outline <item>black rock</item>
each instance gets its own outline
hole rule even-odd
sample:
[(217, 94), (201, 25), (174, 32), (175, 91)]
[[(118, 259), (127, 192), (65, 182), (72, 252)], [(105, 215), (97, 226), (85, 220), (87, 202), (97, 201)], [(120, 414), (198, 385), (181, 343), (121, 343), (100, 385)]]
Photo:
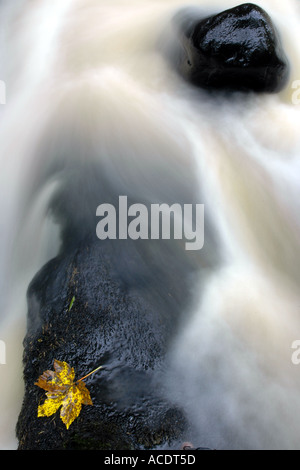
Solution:
[(288, 62), (283, 50), (278, 34), (268, 14), (261, 8), (253, 4), (246, 3), (212, 16), (203, 18), (199, 12), (188, 10), (183, 11), (176, 15), (175, 23), (180, 40), (180, 48), (172, 53), (176, 61), (176, 66), (181, 75), (194, 85), (208, 89), (214, 89), (261, 92), (279, 92), (285, 85), (288, 78)]
[[(181, 412), (166, 400), (160, 386), (160, 375), (164, 367), (164, 358), (170, 341), (175, 332), (181, 310), (188, 305), (188, 279), (180, 262), (168, 260), (169, 279), (158, 266), (154, 268), (155, 281), (152, 277), (151, 271), (138, 255), (137, 245), (127, 245), (120, 250), (114, 245), (97, 241), (86, 241), (78, 246), (76, 250), (61, 255), (46, 264), (33, 280), (28, 291), (28, 329), (24, 343), (24, 370), (25, 392), (23, 406), (17, 423), (17, 435), (19, 442), (19, 450), (60, 450), (111, 449), (116, 450), (153, 448), (163, 443), (175, 441), (185, 429), (185, 419)], [(90, 391), (94, 406), (84, 405), (80, 414), (67, 431), (59, 416), (59, 411), (49, 418), (37, 418), (37, 409), (46, 397), (44, 391), (33, 384), (45, 369), (53, 369), (53, 359), (68, 362), (75, 370), (78, 379), (101, 364), (104, 368), (86, 379), (86, 384)], [(128, 283), (129, 276), (122, 276), (121, 262), (126, 262), (127, 272), (141, 281), (132, 288)], [(160, 257), (164, 269), (164, 256), (161, 252)], [(70, 302), (74, 296), (75, 300), (70, 310)]]

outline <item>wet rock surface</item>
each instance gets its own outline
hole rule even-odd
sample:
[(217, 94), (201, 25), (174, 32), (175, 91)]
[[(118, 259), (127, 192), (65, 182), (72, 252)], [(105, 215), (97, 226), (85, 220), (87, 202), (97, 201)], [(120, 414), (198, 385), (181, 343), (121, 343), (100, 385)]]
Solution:
[(248, 2), (215, 15), (207, 16), (201, 11), (188, 9), (179, 12), (174, 20), (177, 37), (171, 53), (173, 63), (181, 75), (192, 84), (206, 89), (219, 90), (266, 92), (279, 92), (286, 84), (289, 70), (288, 61), (283, 50), (278, 33), (269, 15), (262, 8)]
[[(163, 251), (159, 256), (162, 267), (168, 266), (169, 275), (157, 265), (155, 269), (155, 279), (150, 275), (151, 271), (138, 255), (137, 245), (128, 245), (119, 249), (114, 245), (84, 240), (77, 248), (50, 261), (34, 278), (28, 290), (28, 331), (24, 343), (24, 370), (25, 392), (24, 401), (17, 425), (19, 449), (74, 449), (139, 449), (152, 448), (178, 438), (185, 428), (185, 419), (181, 412), (164, 398), (160, 384), (160, 376), (164, 368), (164, 357), (170, 340), (176, 330), (181, 308), (187, 305), (189, 276), (183, 276), (185, 268), (180, 260), (168, 260), (167, 266), (163, 261)], [(59, 416), (59, 411), (51, 417), (37, 418), (37, 406), (45, 401), (45, 392), (33, 384), (44, 370), (53, 369), (54, 359), (68, 362), (75, 370), (77, 380), (101, 364), (104, 368), (85, 380), (91, 395), (93, 406), (83, 406), (80, 414), (67, 431)], [(140, 281), (133, 289), (128, 276), (122, 275), (122, 258), (126, 257), (127, 272)], [(70, 310), (72, 297), (76, 298)]]

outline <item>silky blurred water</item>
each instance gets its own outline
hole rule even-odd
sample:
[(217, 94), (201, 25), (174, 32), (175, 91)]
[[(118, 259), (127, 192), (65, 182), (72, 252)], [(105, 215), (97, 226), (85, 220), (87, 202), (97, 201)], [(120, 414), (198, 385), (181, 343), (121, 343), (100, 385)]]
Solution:
[[(108, 177), (124, 195), (134, 181), (142, 196), (151, 196), (156, 187), (152, 180), (145, 183), (145, 175), (155, 164), (171, 181), (175, 174), (195, 173), (206, 204), (205, 209), (218, 236), (221, 257), (218, 268), (199, 278), (199, 290), (195, 288), (194, 308), (186, 314), (186, 318), (169, 354), (169, 368), (164, 380), (165, 392), (170, 399), (184, 407), (191, 424), (191, 435), (195, 445), (216, 448), (300, 448), (300, 370), (291, 361), (291, 343), (300, 337), (300, 198), (300, 138), (299, 125), (300, 105), (293, 104), (293, 82), (300, 79), (300, 50), (298, 42), (300, 19), (299, 0), (268, 0), (256, 2), (270, 14), (278, 28), (291, 66), (290, 82), (280, 94), (245, 97), (241, 94), (233, 99), (208, 98), (181, 80), (160, 53), (159, 43), (161, 35), (178, 9), (191, 4), (186, 1), (49, 0), (17, 1), (12, 2), (1, 0), (0, 5), (0, 78), (6, 85), (6, 105), (0, 105), (0, 156), (1, 160), (0, 209), (1, 231), (0, 262), (0, 339), (6, 344), (6, 364), (0, 364), (0, 449), (16, 449), (15, 427), (22, 400), (22, 342), (26, 329), (26, 288), (37, 270), (58, 252), (60, 246), (59, 229), (49, 214), (49, 202), (64, 180), (64, 171), (76, 171), (83, 162), (101, 159)], [(50, 142), (49, 151), (41, 152), (46, 135), (48, 140), (53, 127), (64, 129), (65, 122), (74, 122), (82, 134), (83, 149), (59, 148), (57, 142)], [(217, 12), (235, 6), (235, 1), (194, 2), (210, 11)], [(168, 185), (156, 189), (168, 197)], [(63, 168), (53, 176), (51, 168)], [(188, 177), (181, 184), (189, 186)], [(139, 189), (140, 174), (144, 179)]]

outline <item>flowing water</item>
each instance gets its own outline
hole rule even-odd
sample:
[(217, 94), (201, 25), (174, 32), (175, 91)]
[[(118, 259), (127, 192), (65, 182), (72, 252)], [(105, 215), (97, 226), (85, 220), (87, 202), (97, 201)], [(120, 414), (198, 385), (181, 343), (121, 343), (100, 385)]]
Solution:
[[(300, 21), (300, 5), (298, 0), (264, 0), (256, 3), (268, 11), (278, 28), (291, 65), (290, 82), (280, 94), (245, 97), (241, 94), (231, 99), (209, 98), (180, 79), (160, 54), (162, 33), (178, 10), (193, 2), (170, 0), (78, 0), (0, 1), (0, 78), (6, 84), (6, 104), (1, 106), (0, 147), (1, 169), (0, 200), (1, 239), (0, 254), (0, 301), (1, 305), (0, 338), (6, 349), (0, 365), (0, 449), (16, 449), (15, 426), (22, 400), (22, 342), (26, 329), (26, 289), (33, 276), (43, 264), (57, 253), (60, 247), (59, 228), (49, 213), (49, 202), (67, 176), (75, 179), (85, 160), (101, 159), (108, 176), (124, 195), (134, 183), (143, 196), (157, 189), (151, 180), (151, 166), (159, 167), (170, 181), (182, 171), (182, 186), (189, 184), (186, 174), (190, 171), (197, 179), (207, 214), (218, 237), (218, 252), (222, 254), (216, 268), (199, 277), (199, 289), (194, 289), (193, 309), (189, 311), (169, 354), (169, 370), (165, 378), (165, 394), (184, 407), (191, 424), (194, 444), (214, 448), (300, 448), (300, 367), (292, 363), (292, 342), (300, 338), (300, 136), (299, 127), (300, 105), (295, 104), (293, 82), (300, 79), (300, 50), (298, 40)], [(57, 136), (57, 128), (65, 132), (65, 122), (75, 123), (80, 135), (65, 147)], [(206, 2), (202, 0), (194, 3), (209, 11), (216, 12), (235, 6), (237, 2), (224, 0)], [(90, 185), (88, 179), (79, 190), (74, 206), (75, 219), (82, 187)], [(168, 198), (168, 183), (158, 190)], [(54, 127), (57, 141), (52, 142), (50, 136)]]

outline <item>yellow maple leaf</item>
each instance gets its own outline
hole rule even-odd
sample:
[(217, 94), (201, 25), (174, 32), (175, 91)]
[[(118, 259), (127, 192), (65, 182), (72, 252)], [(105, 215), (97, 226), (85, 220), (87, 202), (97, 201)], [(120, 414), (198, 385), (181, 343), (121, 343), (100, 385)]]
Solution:
[(38, 407), (38, 417), (48, 417), (55, 413), (61, 406), (60, 417), (66, 426), (67, 430), (71, 424), (79, 415), (83, 404), (88, 405), (93, 405), (89, 392), (83, 380), (84, 379), (101, 368), (101, 366), (75, 382), (74, 383), (75, 375), (74, 370), (68, 363), (54, 359), (54, 371), (48, 370), (44, 371), (35, 384), (46, 391), (46, 395), (47, 397), (44, 403)]

